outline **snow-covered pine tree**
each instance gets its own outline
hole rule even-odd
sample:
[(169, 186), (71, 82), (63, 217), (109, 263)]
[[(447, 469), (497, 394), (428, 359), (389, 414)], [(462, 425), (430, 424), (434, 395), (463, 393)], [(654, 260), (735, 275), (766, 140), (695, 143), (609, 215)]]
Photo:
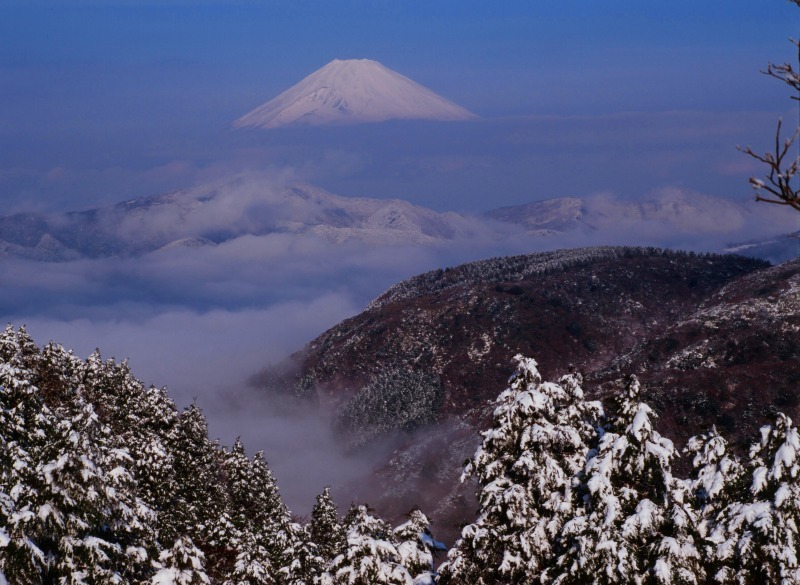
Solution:
[(419, 509), (415, 509), (410, 512), (408, 521), (394, 529), (394, 536), (397, 542), (397, 547), (401, 563), (413, 578), (415, 585), (432, 585), (435, 581), (434, 556), (446, 551), (446, 545), (434, 539), (430, 531), (428, 518)]
[(268, 554), (266, 550), (258, 544), (254, 535), (248, 532), (239, 535), (237, 544), (235, 561), (229, 577), (225, 581), (226, 585), (270, 585), (276, 582), (272, 576), (273, 570), (269, 563)]
[(732, 482), (730, 502), (717, 517), (709, 539), (716, 544), (717, 560), (721, 565), (716, 578), (721, 583), (780, 583), (785, 585), (800, 583), (800, 448), (800, 435), (789, 417), (779, 413), (774, 424), (762, 427), (760, 440), (751, 447), (745, 475), (746, 481)]
[(706, 575), (718, 583), (732, 582), (735, 577), (734, 560), (728, 548), (716, 546), (726, 541), (723, 511), (732, 503), (732, 499), (749, 487), (744, 469), (738, 459), (728, 453), (727, 443), (714, 426), (709, 432), (690, 438), (685, 449), (686, 453), (692, 457), (693, 470), (690, 479), (686, 482), (693, 501), (693, 507), (699, 513), (697, 527), (699, 535), (697, 541)]
[(309, 528), (311, 541), (316, 545), (319, 554), (327, 564), (334, 558), (345, 550), (346, 544), (346, 534), (339, 520), (338, 510), (330, 492), (330, 486), (326, 486), (321, 494), (317, 496), (312, 510)]
[[(196, 546), (208, 556), (217, 551), (225, 557), (229, 552), (221, 549), (224, 545), (223, 539), (228, 530), (227, 519), (227, 497), (221, 475), (221, 449), (209, 439), (205, 417), (195, 403), (180, 413), (174, 439), (169, 445), (174, 454), (175, 484), (174, 505), (163, 511), (165, 529), (180, 535), (188, 536)], [(208, 562), (213, 564), (216, 559), (209, 557)]]
[[(128, 451), (132, 459), (129, 468), (137, 484), (140, 497), (152, 509), (158, 512), (157, 520), (152, 527), (158, 540), (168, 546), (176, 540), (180, 533), (179, 527), (174, 524), (175, 514), (173, 509), (176, 504), (177, 484), (174, 447), (178, 433), (178, 412), (164, 388), (146, 387), (133, 376), (126, 362), (118, 364), (113, 360), (103, 360), (99, 351), (94, 351), (72, 377), (77, 378), (83, 394), (96, 408), (115, 435)], [(56, 363), (64, 363), (67, 358), (60, 354), (67, 353), (60, 346), (50, 345), (44, 348), (45, 355), (51, 354), (57, 358)]]
[(156, 565), (157, 571), (150, 581), (151, 585), (202, 585), (211, 583), (205, 571), (205, 557), (202, 551), (196, 547), (189, 536), (180, 536), (174, 543), (171, 548), (164, 549), (160, 554), (159, 559)]
[(464, 470), (464, 477), (475, 475), (480, 485), (479, 500), (481, 508), (476, 522), (465, 527), (459, 540), (448, 555), (448, 560), (440, 569), (440, 582), (448, 584), (487, 585), (497, 583), (531, 583), (539, 579), (556, 552), (552, 547), (564, 523), (570, 518), (579, 503), (573, 490), (573, 478), (585, 463), (589, 443), (596, 435), (595, 424), (603, 412), (599, 403), (585, 401), (579, 378), (572, 376), (563, 377), (559, 384), (543, 382), (533, 359), (516, 356), (517, 370), (510, 380), (510, 387), (497, 397), (492, 428), (483, 433), (484, 441)]
[(236, 583), (247, 583), (249, 579), (253, 584), (272, 582), (275, 569), (270, 560), (270, 556), (264, 542), (264, 524), (268, 516), (267, 503), (262, 494), (263, 487), (256, 475), (253, 462), (247, 457), (243, 444), (238, 438), (230, 450), (223, 453), (223, 468), (226, 479), (228, 512), (231, 527), (223, 545), (235, 558), (235, 566), (230, 567)]
[(563, 537), (565, 549), (551, 575), (554, 583), (565, 584), (591, 583), (608, 584), (656, 582), (661, 583), (700, 583), (703, 577), (694, 540), (695, 516), (685, 496), (686, 488), (675, 481), (671, 472), (671, 461), (675, 454), (673, 444), (653, 429), (652, 419), (656, 415), (646, 404), (639, 402), (640, 386), (636, 377), (631, 377), (617, 403), (616, 414), (604, 426), (596, 449), (590, 453), (583, 476), (586, 507), (564, 526)]
[[(50, 378), (59, 378), (58, 370), (66, 364), (75, 367), (74, 357), (60, 362), (55, 355), (45, 353), (32, 360), (34, 351), (25, 332), (5, 331), (1, 343), (4, 349), (3, 381), (1, 429), (12, 462), (0, 472), (3, 485), (11, 479), (15, 482), (4, 507), (13, 507), (16, 511), (8, 520), (9, 543), (0, 554), (0, 564), (23, 583), (62, 579), (70, 582), (107, 583), (124, 582), (142, 575), (140, 559), (155, 548), (147, 527), (153, 520), (153, 514), (136, 495), (136, 485), (128, 471), (130, 457), (78, 389), (68, 386), (74, 379), (68, 376), (60, 381), (67, 386), (57, 391)], [(46, 395), (30, 383), (32, 379), (53, 386)], [(20, 350), (17, 355), (9, 355), (8, 350), (16, 344)], [(55, 411), (45, 404), (44, 398), (52, 400)]]
[(365, 506), (355, 506), (349, 511), (346, 517), (345, 528), (347, 532), (347, 547), (345, 552), (337, 556), (332, 562), (330, 571), (336, 585), (412, 585), (413, 581), (411, 576), (402, 564), (391, 529), (384, 521), (370, 514)]
[[(44, 400), (51, 404), (61, 404), (68, 403), (76, 393), (81, 394), (83, 399), (91, 403), (96, 410), (105, 411), (103, 407), (98, 405), (93, 396), (86, 395), (82, 386), (87, 369), (84, 361), (78, 358), (71, 352), (64, 349), (61, 345), (50, 342), (42, 348), (40, 355), (33, 373), (36, 384), (39, 389)], [(104, 424), (109, 424), (109, 420), (104, 420)]]
[(143, 576), (141, 559), (157, 551), (151, 528), (156, 516), (138, 497), (136, 484), (127, 468), (131, 463), (130, 455), (118, 443), (106, 425), (102, 424), (91, 405), (76, 401), (76, 407), (82, 409), (59, 422), (59, 431), (51, 445), (57, 447), (54, 458), (41, 467), (45, 483), (39, 493), (56, 514), (63, 515), (65, 532), (55, 553), (57, 574), (63, 579), (93, 583), (123, 582)]
[(15, 330), (11, 325), (7, 325), (0, 337), (0, 362), (6, 363), (24, 371), (28, 372), (27, 376), (32, 377), (42, 360), (39, 350), (35, 343), (24, 327)]
[[(223, 582), (239, 568), (243, 577), (259, 580), (265, 575), (260, 559), (278, 559), (278, 568), (291, 564), (284, 556), (287, 550), (303, 552), (293, 540), (300, 527), (293, 525), (262, 454), (241, 466), (249, 489), (249, 503), (240, 501), (238, 510), (252, 513), (247, 530), (237, 531), (234, 526), (222, 450), (208, 439), (204, 415), (194, 406), (179, 415), (164, 389), (145, 388), (131, 374), (126, 364), (102, 359), (98, 351), (83, 362), (53, 342), (39, 350), (25, 331), (8, 328), (0, 333), (0, 576), (14, 585), (64, 582), (94, 584), (151, 582), (158, 571), (158, 582)], [(269, 574), (265, 582), (275, 582)]]
[(289, 545), (283, 554), (284, 562), (289, 563), (280, 568), (278, 582), (287, 585), (313, 585), (321, 583), (326, 579), (330, 582), (330, 575), (326, 574), (327, 562), (319, 555), (318, 548), (311, 538), (309, 527), (296, 523), (292, 523), (288, 526), (289, 536)]
[(32, 510), (30, 503), (37, 495), (30, 479), (36, 475), (38, 453), (53, 433), (57, 423), (55, 416), (42, 402), (37, 389), (30, 381), (30, 372), (21, 359), (19, 338), (16, 332), (8, 326), (0, 336), (0, 523), (0, 574), (18, 579), (23, 583), (39, 583), (48, 568), (49, 559), (34, 539), (38, 536), (34, 526), (37, 510)]
[[(292, 522), (290, 513), (281, 499), (277, 484), (261, 451), (248, 460), (242, 442), (237, 439), (230, 451), (225, 453), (223, 466), (225, 472), (231, 523), (235, 530), (246, 543), (252, 540), (247, 557), (258, 563), (268, 571), (270, 578), (282, 583), (287, 579), (301, 579), (298, 575), (314, 571), (309, 567), (316, 566), (316, 554), (304, 528)], [(304, 560), (297, 565), (294, 554), (302, 555)]]

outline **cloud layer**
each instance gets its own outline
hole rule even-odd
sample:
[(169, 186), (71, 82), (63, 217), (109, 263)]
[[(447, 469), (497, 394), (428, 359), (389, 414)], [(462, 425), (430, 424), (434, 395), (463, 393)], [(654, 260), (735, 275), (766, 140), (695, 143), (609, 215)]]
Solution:
[(606, 244), (658, 245), (712, 252), (731, 242), (792, 229), (797, 219), (769, 206), (742, 206), (726, 200), (677, 188), (658, 189), (634, 201), (605, 191), (585, 198), (580, 226), (565, 234), (526, 234), (522, 227), (511, 224), (479, 224), (464, 217), (464, 230), (452, 232), (450, 239), (400, 244), (353, 238), (335, 242), (313, 230), (298, 232), (246, 233), (259, 212), (267, 213), (277, 224), (290, 216), (296, 218), (269, 187), (284, 183), (262, 175), (251, 179), (262, 184), (257, 190), (250, 181), (240, 181), (200, 214), (179, 217), (168, 207), (150, 217), (154, 221), (129, 226), (128, 236), (152, 237), (184, 221), (183, 228), (196, 235), (218, 224), (245, 234), (213, 246), (196, 247), (174, 246), (136, 257), (88, 259), (57, 263), (2, 259), (4, 285), (0, 291), (0, 308), (6, 321), (27, 326), (39, 344), (55, 339), (84, 357), (99, 346), (104, 356), (129, 360), (134, 373), (148, 384), (166, 385), (181, 407), (196, 399), (209, 418), (211, 433), (227, 445), (240, 435), (251, 450), (264, 449), (294, 510), (305, 513), (324, 484), (344, 485), (354, 474), (367, 472), (375, 458), (354, 458), (341, 452), (332, 438), (325, 406), (291, 411), (248, 385), (248, 378), (268, 364), (278, 362), (329, 327), (354, 314), (393, 283), (423, 271), (487, 257), (559, 248)]

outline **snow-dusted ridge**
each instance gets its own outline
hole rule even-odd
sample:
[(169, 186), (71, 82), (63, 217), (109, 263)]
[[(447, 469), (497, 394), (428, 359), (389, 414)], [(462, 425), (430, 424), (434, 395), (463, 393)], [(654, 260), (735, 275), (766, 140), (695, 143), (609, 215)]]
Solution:
[(291, 125), (318, 125), (378, 122), (393, 119), (422, 119), (448, 121), (476, 118), (474, 114), (406, 77), (387, 68), (376, 61), (365, 59), (342, 60), (336, 59), (305, 78), (289, 89), (235, 121), (234, 128), (254, 127), (267, 129)]

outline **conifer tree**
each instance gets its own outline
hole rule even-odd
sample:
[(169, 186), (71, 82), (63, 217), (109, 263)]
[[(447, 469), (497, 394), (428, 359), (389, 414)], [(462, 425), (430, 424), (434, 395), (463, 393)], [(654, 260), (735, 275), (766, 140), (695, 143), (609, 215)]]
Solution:
[[(274, 477), (262, 453), (258, 452), (252, 459), (248, 458), (241, 442), (237, 439), (230, 451), (225, 452), (223, 464), (227, 482), (227, 489), (231, 524), (235, 532), (249, 549), (245, 556), (268, 572), (271, 578), (280, 581), (289, 574), (298, 579), (297, 571), (305, 575), (303, 567), (314, 565), (315, 552), (304, 529), (291, 521), (291, 515), (282, 500)], [(304, 560), (297, 565), (294, 554), (303, 555)]]
[(190, 538), (186, 536), (180, 536), (171, 547), (161, 551), (157, 565), (158, 570), (151, 580), (151, 585), (201, 585), (211, 583), (205, 571), (205, 557), (202, 551), (196, 547)]
[(563, 377), (560, 384), (543, 383), (534, 360), (517, 355), (517, 369), (510, 381), (510, 386), (496, 400), (493, 428), (483, 433), (483, 443), (465, 469), (464, 476), (475, 475), (480, 485), (479, 500), (481, 508), (477, 521), (463, 529), (461, 538), (449, 553), (448, 560), (440, 569), (442, 583), (485, 585), (493, 583), (530, 583), (539, 579), (554, 553), (552, 545), (576, 506), (573, 477), (584, 465), (589, 443), (595, 435), (594, 425), (602, 412), (599, 403), (585, 401), (579, 379), (573, 376)]
[[(127, 469), (131, 459), (77, 388), (57, 393), (62, 402), (54, 401), (55, 412), (44, 403), (42, 392), (30, 380), (47, 382), (63, 365), (76, 366), (73, 359), (60, 360), (58, 351), (34, 357), (30, 339), (24, 331), (16, 333), (7, 329), (1, 339), (5, 363), (0, 363), (2, 381), (0, 429), (9, 459), (4, 463), (0, 478), (0, 492), (6, 492), (6, 486), (12, 486), (11, 494), (4, 498), (4, 508), (16, 510), (7, 520), (9, 541), (0, 554), (0, 567), (24, 581), (63, 579), (89, 583), (114, 583), (141, 576), (139, 559), (155, 544), (148, 536), (153, 514), (136, 494), (136, 485)], [(70, 375), (60, 382), (74, 381)], [(15, 346), (18, 353), (10, 354)]]
[(116, 444), (108, 428), (100, 422), (91, 405), (84, 404), (79, 412), (61, 420), (49, 446), (54, 449), (51, 460), (40, 467), (44, 481), (38, 489), (40, 518), (44, 507), (48, 508), (62, 528), (55, 555), (58, 560), (55, 565), (57, 574), (77, 580), (82, 579), (90, 583), (112, 583), (135, 576), (138, 572), (137, 562), (141, 556), (155, 550), (149, 529), (155, 516), (136, 495), (136, 485), (127, 469), (130, 462), (129, 453)]
[(309, 528), (311, 541), (316, 545), (319, 554), (327, 564), (344, 551), (346, 544), (346, 536), (343, 528), (339, 521), (338, 510), (330, 492), (330, 486), (326, 486), (321, 494), (316, 497), (316, 501), (312, 510)]
[[(95, 351), (77, 371), (73, 376), (79, 383), (83, 393), (96, 407), (115, 435), (128, 451), (132, 459), (130, 470), (137, 484), (140, 496), (151, 509), (159, 512), (155, 527), (159, 541), (166, 543), (174, 542), (180, 532), (175, 523), (175, 509), (178, 490), (175, 460), (179, 416), (174, 404), (168, 397), (165, 389), (147, 388), (131, 374), (127, 363), (117, 364), (112, 360), (103, 360), (99, 351)], [(57, 346), (51, 350), (54, 355), (64, 350)]]
[(36, 496), (33, 479), (36, 475), (38, 452), (54, 432), (56, 424), (55, 416), (41, 401), (36, 387), (31, 384), (30, 375), (19, 358), (19, 339), (16, 332), (8, 326), (0, 336), (0, 519), (2, 523), (0, 539), (0, 573), (16, 576), (22, 582), (38, 583), (47, 569), (49, 560), (34, 540), (38, 535), (34, 528), (37, 509), (32, 511), (30, 503)]
[(382, 520), (370, 514), (365, 506), (352, 507), (346, 518), (347, 544), (346, 552), (336, 557), (332, 563), (331, 572), (335, 583), (341, 585), (412, 585), (411, 574), (400, 564), (401, 558), (395, 544), (391, 528)]
[(400, 562), (414, 579), (415, 584), (420, 583), (434, 583), (435, 574), (433, 565), (434, 556), (447, 549), (442, 543), (435, 540), (430, 531), (428, 518), (419, 509), (415, 509), (410, 512), (408, 521), (394, 529), (394, 536), (397, 542), (397, 549), (400, 556)]
[(237, 553), (233, 569), (230, 578), (225, 582), (234, 585), (268, 585), (275, 582), (272, 577), (273, 570), (269, 562), (267, 551), (259, 545), (253, 534), (245, 533), (240, 535), (237, 545)]
[(42, 359), (38, 348), (24, 326), (15, 331), (11, 325), (8, 325), (0, 336), (0, 361), (1, 361), (21, 370), (28, 372), (30, 377), (32, 377), (32, 373), (36, 371)]
[(617, 402), (616, 415), (604, 426), (597, 447), (590, 455), (585, 468), (583, 488), (586, 495), (586, 509), (578, 513), (564, 528), (565, 551), (558, 560), (558, 575), (554, 582), (563, 584), (592, 582), (600, 584), (639, 583), (646, 580), (659, 583), (693, 583), (693, 576), (701, 580), (699, 557), (694, 542), (694, 515), (686, 500), (683, 488), (675, 482), (671, 472), (671, 460), (675, 455), (672, 443), (653, 429), (652, 419), (656, 415), (646, 404), (639, 402), (640, 386), (635, 377), (631, 377), (624, 392)]
[(778, 583), (787, 584), (800, 582), (800, 533), (800, 435), (787, 416), (779, 413), (774, 424), (761, 427), (761, 440), (751, 447), (745, 476), (748, 481), (734, 484), (733, 497), (718, 517), (709, 539), (716, 544), (717, 558), (723, 566), (718, 574), (718, 581), (725, 583)]
[(693, 473), (687, 484), (694, 501), (694, 508), (699, 511), (698, 524), (698, 550), (702, 556), (706, 574), (717, 583), (733, 582), (736, 574), (730, 552), (725, 546), (718, 548), (718, 544), (726, 542), (729, 538), (725, 535), (724, 518), (724, 511), (741, 492), (747, 491), (745, 471), (738, 459), (728, 453), (727, 442), (718, 432), (716, 428), (712, 428), (709, 432), (690, 438), (685, 451), (692, 459)]
[(291, 523), (288, 527), (289, 535), (288, 542), (290, 543), (283, 555), (285, 565), (279, 571), (279, 582), (286, 585), (313, 585), (319, 583), (329, 576), (326, 572), (326, 562), (319, 554), (317, 545), (311, 540), (309, 528), (298, 523)]
[(207, 424), (204, 416), (195, 403), (180, 414), (171, 447), (174, 452), (175, 482), (174, 506), (164, 511), (166, 517), (165, 534), (173, 533), (190, 537), (197, 547), (207, 553), (220, 547), (223, 535), (227, 527), (224, 522), (227, 505), (224, 486), (220, 476), (220, 452), (218, 446), (208, 438)]
[[(58, 344), (50, 342), (41, 350), (40, 357), (32, 373), (44, 401), (50, 404), (65, 404), (72, 400), (76, 394), (82, 394), (82, 383), (87, 369), (84, 362)], [(98, 410), (105, 412), (106, 410), (95, 401), (92, 396), (82, 395), (83, 399), (91, 403)], [(111, 426), (108, 420), (102, 421)]]
[(279, 568), (291, 566), (298, 578), (313, 573), (315, 548), (301, 526), (292, 523), (262, 454), (248, 461), (241, 442), (234, 446), (229, 462), (218, 445), (209, 440), (203, 413), (194, 405), (179, 415), (163, 389), (145, 388), (132, 375), (126, 364), (102, 359), (98, 350), (83, 362), (55, 343), (38, 349), (25, 331), (7, 328), (0, 333), (0, 575), (15, 584), (74, 583), (93, 585), (120, 583), (232, 583), (275, 583)]

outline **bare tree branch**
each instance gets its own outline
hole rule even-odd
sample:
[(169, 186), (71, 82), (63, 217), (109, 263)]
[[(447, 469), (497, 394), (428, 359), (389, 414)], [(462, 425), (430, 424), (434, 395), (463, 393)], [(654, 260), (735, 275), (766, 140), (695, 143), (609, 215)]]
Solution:
[(786, 205), (800, 211), (800, 189), (794, 189), (792, 185), (793, 179), (800, 175), (800, 157), (795, 157), (790, 161), (786, 160), (800, 133), (800, 127), (795, 131), (794, 135), (781, 141), (782, 120), (778, 120), (775, 139), (774, 152), (768, 152), (762, 155), (756, 153), (748, 146), (739, 150), (766, 165), (769, 171), (764, 180), (752, 177), (748, 180), (756, 191), (756, 201)]
[[(783, 120), (779, 119), (775, 136), (774, 151), (759, 155), (748, 146), (739, 150), (766, 165), (769, 172), (763, 179), (750, 177), (749, 182), (755, 190), (755, 201), (788, 206), (800, 212), (800, 189), (792, 188), (792, 183), (800, 174), (800, 156), (790, 157), (790, 151), (800, 135), (800, 126), (790, 138), (782, 139), (781, 134)], [(789, 39), (798, 49), (798, 69), (792, 63), (775, 64), (770, 62), (763, 73), (789, 85), (798, 95), (791, 95), (791, 99), (800, 101), (800, 41)], [(800, 0), (790, 0), (790, 2), (800, 7)]]
[[(762, 73), (779, 80), (785, 83), (800, 94), (800, 71), (796, 70), (791, 63), (775, 64), (770, 62), (767, 67)], [(798, 61), (800, 61), (800, 41), (790, 39), (791, 43), (798, 47)], [(800, 100), (800, 95), (793, 95), (790, 99)]]

